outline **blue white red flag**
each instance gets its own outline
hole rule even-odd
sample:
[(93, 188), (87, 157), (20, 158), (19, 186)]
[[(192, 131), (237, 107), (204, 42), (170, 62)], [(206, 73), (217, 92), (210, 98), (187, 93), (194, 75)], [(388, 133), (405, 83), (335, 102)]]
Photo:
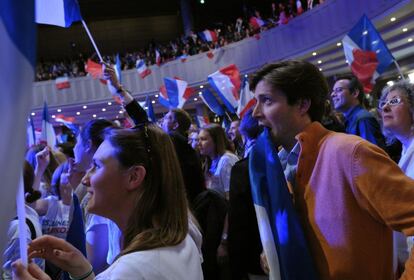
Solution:
[(200, 96), (203, 101), (208, 108), (217, 115), (220, 116), (224, 116), (225, 113), (223, 108), (211, 91), (206, 88), (205, 88)]
[(43, 142), (47, 143), (47, 145), (53, 149), (55, 149), (56, 143), (56, 136), (53, 125), (50, 121), (50, 117), (49, 115), (47, 103), (45, 101), (43, 110), (42, 127), (42, 131), (40, 141)]
[(72, 23), (77, 21), (81, 21), (82, 19), (79, 6), (77, 0), (35, 0), (36, 6), (35, 5), (36, 16), (36, 22), (42, 24), (56, 25), (63, 27), (70, 27)]
[(270, 271), (269, 279), (280, 279), (284, 280), (301, 279), (318, 279), (316, 272), (298, 216), (294, 207), (292, 199), (278, 155), (276, 147), (271, 140), (270, 131), (266, 129), (258, 138), (249, 155), (249, 171), (252, 196), (256, 214), (260, 236), (264, 252), (266, 256)]
[(29, 120), (28, 118), (27, 129), (27, 147), (31, 147), (36, 144), (36, 134), (35, 130), (32, 116), (30, 114)]
[(263, 26), (265, 25), (265, 21), (264, 21), (261, 19), (257, 17), (254, 17), (254, 16), (250, 18), (249, 22), (253, 28), (254, 29), (259, 29)]
[(162, 65), (161, 64), (161, 56), (158, 50), (156, 48), (155, 53), (155, 61), (158, 66)]
[(147, 76), (151, 74), (151, 70), (147, 67), (144, 60), (142, 59), (138, 59), (136, 62), (136, 68), (139, 75), (142, 79), (143, 79)]
[(120, 83), (122, 84), (122, 72), (121, 61), (118, 53), (117, 52), (115, 64), (114, 66), (116, 67), (114, 67), (116, 75)]
[(70, 88), (70, 85), (69, 78), (65, 76), (66, 77), (60, 77), (56, 78), (55, 83), (56, 89), (61, 90), (65, 89)]
[[(0, 174), (3, 186), (0, 190), (0, 212), (3, 218), (0, 224), (0, 249), (3, 253), (9, 224), (6, 219), (14, 217), (16, 213), (15, 199), (21, 173), (26, 141), (27, 118), (32, 98), (33, 84), (35, 75), (36, 35), (36, 28), (34, 14), (34, 2), (30, 0), (0, 0), (0, 59), (2, 66), (0, 70), (1, 99), (0, 106), (0, 130), (3, 136), (0, 142)], [(20, 255), (24, 262), (27, 261), (27, 241), (20, 236), (24, 246), (20, 246), (26, 255)], [(22, 230), (26, 232), (25, 218), (22, 219), (23, 225)], [(18, 207), (24, 207), (24, 203)], [(0, 262), (2, 257), (1, 253)]]
[(222, 100), (228, 111), (232, 113), (236, 113), (235, 109), (238, 105), (240, 88), (241, 84), (239, 72), (237, 66), (233, 64), (223, 68), (208, 76), (208, 81), (213, 88), (215, 89), (219, 96)]
[(175, 77), (176, 78), (164, 78), (164, 82), (169, 101), (170, 106), (173, 108), (182, 108), (187, 100), (190, 98), (194, 91), (190, 88), (188, 88), (188, 83), (185, 81)]
[(196, 119), (196, 124), (198, 128), (202, 128), (210, 123), (209, 122), (208, 116), (203, 116), (197, 115), (195, 121)]
[(60, 115), (56, 115), (55, 120), (55, 121), (63, 124), (67, 127), (76, 135), (79, 130), (79, 128), (75, 123), (75, 118), (73, 117), (66, 117), (62, 114), (58, 114)]
[(302, 14), (304, 11), (302, 5), (301, 0), (297, 0), (296, 2), (297, 14), (298, 15)]
[(202, 32), (199, 32), (198, 34), (203, 41), (206, 42), (216, 42), (218, 39), (217, 35), (215, 31), (212, 31), (207, 29)]
[(145, 107), (144, 107), (147, 113), (147, 115), (149, 119), (151, 122), (155, 122), (157, 121), (154, 110), (153, 108), (151, 99), (147, 95), (145, 103)]
[(345, 54), (348, 63), (351, 67), (351, 70), (364, 86), (364, 89), (368, 92), (372, 90), (375, 79), (388, 69), (388, 68), (395, 60), (388, 48), (373, 24), (371, 22), (365, 14), (343, 39), (342, 41)]
[(241, 120), (247, 111), (255, 105), (256, 101), (254, 97), (254, 95), (250, 90), (248, 80), (246, 77), (243, 80), (243, 84), (241, 89), (239, 103), (238, 102), (237, 114)]

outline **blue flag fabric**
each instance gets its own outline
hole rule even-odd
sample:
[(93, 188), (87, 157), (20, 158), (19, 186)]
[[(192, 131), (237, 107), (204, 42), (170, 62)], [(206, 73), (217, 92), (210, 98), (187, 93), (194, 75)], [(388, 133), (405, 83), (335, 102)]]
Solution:
[(211, 91), (206, 88), (207, 89), (204, 89), (200, 97), (201, 97), (203, 101), (212, 112), (219, 116), (223, 116), (225, 113), (223, 108), (218, 101)]
[(36, 10), (36, 23), (55, 25), (63, 27), (71, 27), (72, 23), (77, 21), (81, 21), (82, 19), (79, 6), (77, 0), (35, 0)]
[[(267, 128), (259, 137), (249, 156), (249, 168), (251, 188), (253, 200), (255, 207), (262, 243), (268, 260), (275, 260), (279, 263), (268, 263), (271, 267), (271, 279), (281, 279), (285, 280), (302, 279), (310, 280), (317, 279), (316, 272), (299, 219), (296, 213), (291, 196), (289, 192), (283, 170), (277, 152), (275, 145), (271, 142), (269, 130)], [(275, 256), (268, 256), (266, 250), (274, 244), (276, 249)]]
[(363, 15), (356, 25), (352, 29), (347, 35), (361, 50), (367, 51), (371, 51), (375, 52), (379, 63), (376, 70), (380, 74), (385, 72), (389, 65), (393, 63), (394, 58), (383, 39), (367, 16)]
[(152, 104), (151, 100), (148, 95), (146, 98), (145, 108), (146, 106), (146, 111), (150, 121), (152, 122), (156, 122), (157, 121), (154, 110)]

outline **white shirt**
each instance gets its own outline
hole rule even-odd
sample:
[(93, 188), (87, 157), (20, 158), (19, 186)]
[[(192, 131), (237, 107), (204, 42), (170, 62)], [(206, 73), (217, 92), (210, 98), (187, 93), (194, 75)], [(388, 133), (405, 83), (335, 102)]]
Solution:
[(179, 244), (175, 246), (158, 248), (150, 250), (131, 253), (118, 258), (110, 267), (103, 272), (96, 276), (96, 280), (180, 280), (184, 279), (193, 280), (202, 280), (203, 276), (199, 254), (197, 247), (192, 238), (189, 235)]

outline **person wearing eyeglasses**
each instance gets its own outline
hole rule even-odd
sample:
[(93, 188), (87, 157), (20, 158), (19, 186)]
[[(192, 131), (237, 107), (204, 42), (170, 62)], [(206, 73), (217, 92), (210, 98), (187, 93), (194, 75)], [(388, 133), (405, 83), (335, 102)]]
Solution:
[(385, 149), (385, 141), (378, 122), (373, 115), (363, 108), (364, 91), (361, 83), (353, 74), (345, 74), (336, 77), (336, 80), (331, 95), (333, 106), (335, 110), (343, 114), (345, 118), (345, 125), (346, 133), (359, 136), (375, 144), (384, 149)]
[[(402, 81), (383, 89), (378, 108), (381, 116), (383, 132), (386, 137), (388, 144), (392, 144), (397, 140), (402, 143), (402, 150), (401, 157), (398, 164), (406, 175), (414, 179), (414, 86), (408, 82)], [(413, 246), (413, 237), (406, 238), (401, 234), (395, 231), (394, 236), (394, 247), (395, 253), (398, 257), (398, 263), (401, 272), (402, 264), (406, 261)]]

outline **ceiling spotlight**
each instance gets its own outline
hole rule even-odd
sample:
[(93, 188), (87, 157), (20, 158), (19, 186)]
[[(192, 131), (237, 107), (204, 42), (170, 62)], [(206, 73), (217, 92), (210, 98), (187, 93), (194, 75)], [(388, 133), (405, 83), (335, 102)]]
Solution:
[(323, 62), (320, 60), (318, 60), (317, 63), (320, 64)]
[(30, 114), (33, 116), (35, 116), (35, 113), (33, 112)]
[(85, 105), (84, 104), (83, 109), (87, 109), (87, 106)]
[(157, 94), (154, 96), (157, 98), (160, 96)]
[(94, 119), (95, 118), (98, 116), (95, 114), (92, 115)]
[(113, 104), (110, 102), (106, 103), (110, 106)]
[(76, 112), (76, 115), (80, 115), (80, 112)]
[(245, 74), (245, 78), (248, 78), (248, 74)]
[(106, 110), (106, 108), (102, 108), (102, 111), (105, 112)]
[(407, 29), (406, 27), (402, 29), (403, 32), (407, 32), (408, 31), (408, 27)]
[(408, 42), (412, 42), (413, 40), (413, 38), (410, 38), (409, 37)]
[(347, 60), (345, 60), (345, 63), (349, 64), (349, 61)]
[(317, 52), (314, 52), (313, 51), (312, 56), (316, 56), (317, 54)]
[(323, 69), (321, 68), (319, 68), (319, 71), (323, 71)]
[(204, 0), (200, 0), (200, 4), (204, 4), (206, 2)]
[(194, 101), (197, 101), (199, 99), (195, 98), (194, 97)]
[(367, 29), (366, 31), (365, 29), (362, 34), (363, 35), (367, 35), (368, 33)]
[(152, 100), (151, 103), (154, 104), (155, 104), (155, 100)]
[(199, 93), (198, 91), (198, 95), (202, 95), (202, 94), (201, 90)]
[(202, 85), (200, 85), (201, 90), (203, 88), (205, 87)]
[(389, 21), (393, 22), (397, 19), (394, 17), (393, 17), (389, 19), (391, 20)]
[(389, 86), (393, 86), (394, 84), (394, 82), (392, 81), (388, 81), (387, 84)]
[(339, 42), (336, 44), (338, 47), (342, 45), (342, 44), (343, 43)]
[(56, 118), (56, 116), (54, 115), (52, 115), (52, 118)]
[(57, 112), (61, 113), (59, 112), (63, 111), (61, 109), (57, 109)]
[(120, 109), (119, 114), (123, 114), (123, 111), (121, 110)]

